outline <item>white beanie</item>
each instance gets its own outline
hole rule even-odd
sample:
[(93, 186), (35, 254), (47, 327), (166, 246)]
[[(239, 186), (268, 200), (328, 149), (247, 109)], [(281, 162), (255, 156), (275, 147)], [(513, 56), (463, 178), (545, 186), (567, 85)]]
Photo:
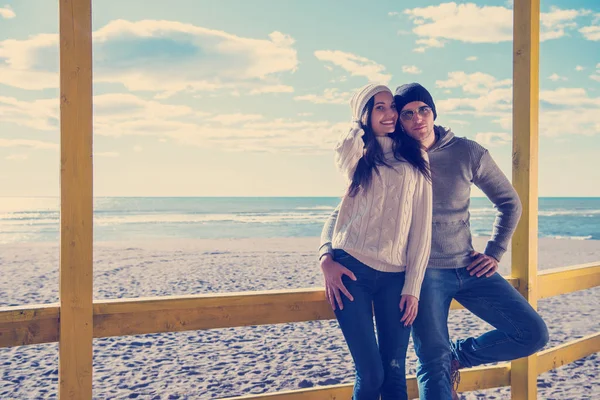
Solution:
[(350, 105), (352, 110), (352, 121), (359, 121), (364, 110), (369, 100), (378, 93), (386, 91), (393, 95), (391, 91), (387, 86), (379, 84), (370, 83), (360, 88), (355, 92), (350, 101)]

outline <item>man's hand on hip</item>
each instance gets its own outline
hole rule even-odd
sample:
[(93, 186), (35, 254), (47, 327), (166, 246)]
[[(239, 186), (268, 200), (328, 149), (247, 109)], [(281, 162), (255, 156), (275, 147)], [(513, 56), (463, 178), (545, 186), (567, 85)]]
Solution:
[(470, 272), (470, 276), (475, 275), (478, 277), (485, 275), (485, 277), (489, 277), (493, 275), (498, 269), (498, 261), (494, 258), (490, 256), (474, 251), (469, 254), (476, 259), (466, 268)]

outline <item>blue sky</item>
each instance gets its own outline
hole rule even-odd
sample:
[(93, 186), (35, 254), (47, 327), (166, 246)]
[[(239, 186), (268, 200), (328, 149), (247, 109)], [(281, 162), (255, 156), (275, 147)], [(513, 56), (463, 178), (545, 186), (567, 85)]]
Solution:
[[(438, 111), (437, 123), (486, 146), (508, 176), (511, 172), (512, 3), (507, 1), (463, 2), (337, 1), (225, 0), (221, 1), (179, 0), (164, 2), (102, 0), (93, 2), (95, 123), (95, 196), (339, 196), (344, 189), (342, 176), (334, 169), (332, 147), (339, 134), (347, 129), (350, 116), (348, 101), (353, 90), (373, 80), (392, 87), (417, 80), (432, 92)], [(540, 196), (600, 196), (600, 170), (597, 166), (600, 146), (600, 4), (596, 0), (542, 1), (540, 88)], [(58, 47), (58, 2), (43, 0), (0, 1), (0, 196), (51, 196), (59, 194)]]

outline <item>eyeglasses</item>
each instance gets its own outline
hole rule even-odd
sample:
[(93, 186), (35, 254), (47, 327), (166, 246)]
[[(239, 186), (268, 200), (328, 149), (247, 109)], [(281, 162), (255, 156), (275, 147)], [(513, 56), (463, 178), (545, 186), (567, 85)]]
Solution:
[(405, 110), (400, 113), (400, 117), (402, 120), (407, 122), (412, 120), (416, 112), (420, 116), (424, 118), (428, 116), (432, 111), (431, 107), (427, 106), (422, 106), (414, 110)]

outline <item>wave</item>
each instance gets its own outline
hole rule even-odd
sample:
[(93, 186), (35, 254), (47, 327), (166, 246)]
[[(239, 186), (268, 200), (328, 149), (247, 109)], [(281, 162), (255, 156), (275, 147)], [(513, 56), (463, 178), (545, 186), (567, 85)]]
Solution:
[(538, 212), (539, 217), (540, 216), (576, 216), (587, 217), (600, 216), (600, 210), (596, 209), (591, 209), (589, 210), (543, 210)]
[(589, 240), (593, 239), (593, 236), (592, 235), (582, 236), (568, 236), (557, 235), (553, 236), (546, 236), (544, 237), (555, 239), (560, 239), (579, 240)]
[(294, 209), (296, 210), (333, 210), (336, 208), (332, 206), (315, 206), (313, 207), (298, 207)]

